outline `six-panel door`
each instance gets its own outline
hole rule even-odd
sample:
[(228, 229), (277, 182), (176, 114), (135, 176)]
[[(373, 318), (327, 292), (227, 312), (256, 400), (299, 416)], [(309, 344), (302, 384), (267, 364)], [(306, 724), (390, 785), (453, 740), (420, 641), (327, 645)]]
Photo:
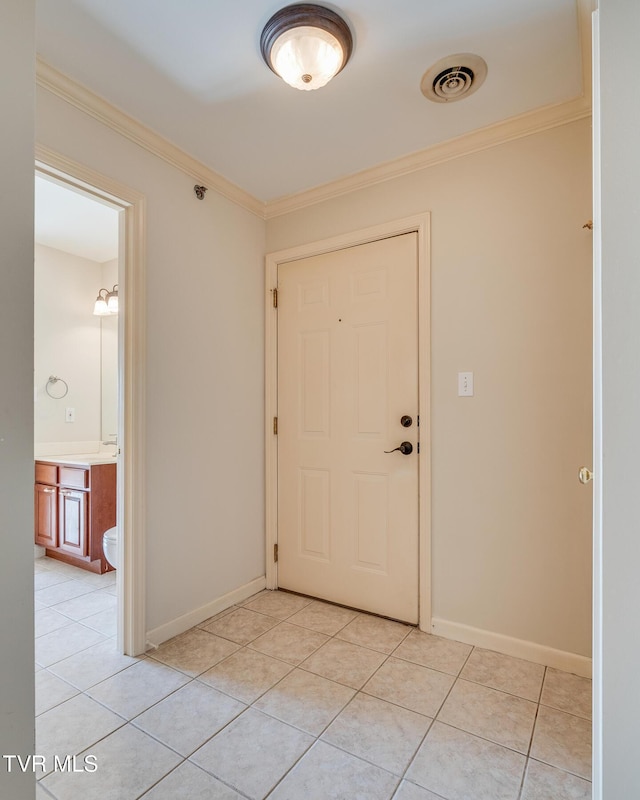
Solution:
[[(417, 234), (411, 233), (280, 265), (278, 275), (278, 586), (409, 622), (418, 621), (418, 357)], [(404, 441), (412, 443), (413, 453), (390, 452)], [(403, 427), (402, 416), (412, 416), (412, 427)]]

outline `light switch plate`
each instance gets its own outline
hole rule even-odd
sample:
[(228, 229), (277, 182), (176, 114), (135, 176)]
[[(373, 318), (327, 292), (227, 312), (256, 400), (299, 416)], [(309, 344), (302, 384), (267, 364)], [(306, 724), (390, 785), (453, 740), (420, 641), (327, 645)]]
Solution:
[(458, 372), (458, 396), (463, 397), (470, 397), (474, 395), (474, 377), (473, 372)]

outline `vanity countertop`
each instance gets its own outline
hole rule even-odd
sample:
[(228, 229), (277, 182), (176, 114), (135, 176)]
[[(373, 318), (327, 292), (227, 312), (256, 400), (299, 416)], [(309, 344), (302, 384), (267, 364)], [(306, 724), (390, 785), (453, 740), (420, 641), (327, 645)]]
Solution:
[(112, 454), (106, 453), (90, 453), (88, 454), (68, 454), (40, 456), (35, 456), (35, 461), (53, 464), (69, 465), (86, 468), (97, 465), (117, 463), (117, 459)]

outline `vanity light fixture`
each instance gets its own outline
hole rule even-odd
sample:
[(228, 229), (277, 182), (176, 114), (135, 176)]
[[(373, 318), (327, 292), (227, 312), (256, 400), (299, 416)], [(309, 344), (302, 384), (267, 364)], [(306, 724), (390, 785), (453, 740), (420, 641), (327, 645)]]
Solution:
[(263, 29), (260, 40), (261, 53), (267, 65), (288, 84), (300, 90), (313, 90), (325, 85), (348, 63), (353, 47), (353, 41), (350, 29), (344, 19), (332, 10), (316, 4), (294, 4), (281, 9), (271, 17)]
[(118, 314), (118, 284), (115, 284), (110, 292), (105, 288), (101, 288), (95, 301), (93, 314), (97, 316), (104, 316)]

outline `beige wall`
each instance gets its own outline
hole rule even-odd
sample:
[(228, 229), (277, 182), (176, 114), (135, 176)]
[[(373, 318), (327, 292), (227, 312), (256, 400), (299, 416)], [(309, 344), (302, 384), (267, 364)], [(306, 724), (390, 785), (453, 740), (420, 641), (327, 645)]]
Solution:
[[(100, 436), (101, 381), (100, 377), (101, 355), (101, 319), (93, 315), (93, 307), (97, 293), (101, 286), (101, 265), (96, 262), (38, 244), (35, 249), (35, 283), (34, 296), (35, 336), (35, 390), (34, 441), (37, 447), (40, 443), (97, 442)], [(46, 392), (48, 379), (52, 374), (66, 381), (68, 388), (66, 396), (61, 399), (54, 399)], [(75, 409), (75, 423), (65, 422), (65, 410), (68, 406)], [(62, 383), (49, 387), (51, 393), (57, 397), (65, 391)]]
[[(590, 493), (576, 482), (577, 467), (591, 460), (590, 310), (591, 235), (581, 227), (591, 215), (589, 122), (584, 121), (502, 145), (268, 221), (266, 250), (271, 251), (427, 210), (432, 211), (433, 614), (438, 620), (484, 630), (586, 656), (590, 655)], [(37, 137), (44, 144), (143, 192), (148, 197), (148, 451), (148, 629), (157, 628), (263, 574), (262, 329), (264, 222), (210, 191), (202, 203), (193, 197), (192, 180), (42, 89), (38, 92)], [(471, 400), (456, 397), (456, 373), (473, 369), (477, 392)]]
[(147, 201), (147, 330), (146, 395), (147, 631), (160, 628), (264, 574), (263, 405), (263, 287), (264, 221), (210, 190), (202, 202), (196, 198), (192, 187), (196, 181), (45, 90), (37, 90), (36, 141), (144, 194)]
[[(591, 234), (581, 227), (591, 217), (590, 122), (585, 120), (512, 142), (267, 221), (267, 251), (274, 251), (424, 211), (432, 212), (432, 493), (433, 616), (439, 620), (480, 629), (589, 657), (591, 650), (591, 491), (577, 483), (577, 468), (591, 461)], [(475, 372), (475, 397), (457, 398), (457, 371)]]
[[(2, 120), (0, 127), (0, 173), (3, 177), (0, 201), (0, 272), (2, 283), (0, 294), (0, 482), (0, 538), (3, 544), (0, 564), (0, 755), (19, 754), (24, 758), (34, 752), (33, 527), (33, 114), (34, 50), (34, 0), (4, 0), (0, 5), (0, 88)], [(9, 774), (6, 759), (0, 758), (0, 797), (15, 800), (32, 800), (35, 794), (34, 773), (21, 773), (16, 767)]]

